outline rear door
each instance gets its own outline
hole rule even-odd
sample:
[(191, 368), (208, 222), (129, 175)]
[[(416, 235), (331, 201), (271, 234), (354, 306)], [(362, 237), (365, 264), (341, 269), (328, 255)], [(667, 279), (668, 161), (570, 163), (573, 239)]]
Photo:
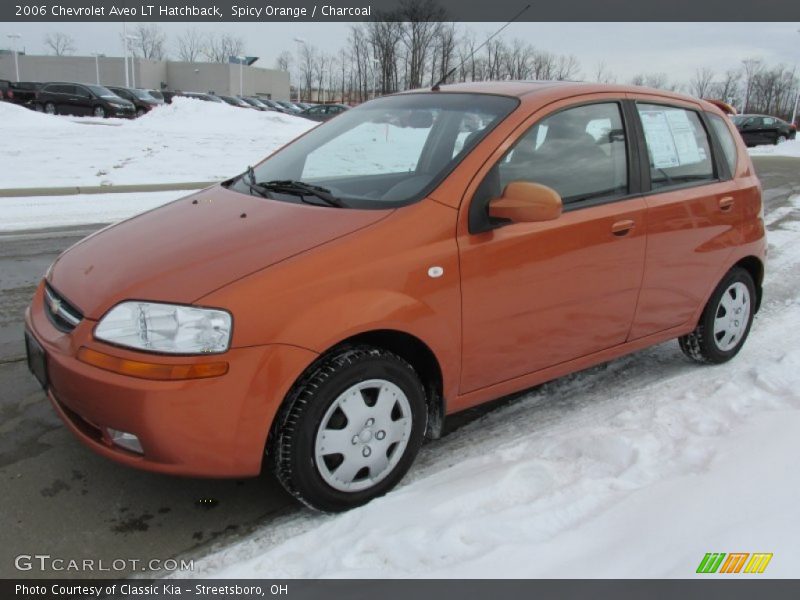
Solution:
[(82, 115), (91, 115), (95, 99), (92, 93), (85, 87), (79, 85), (75, 87), (75, 92), (74, 96), (76, 108), (76, 113)]
[(655, 96), (635, 96), (635, 105), (645, 143), (642, 147), (643, 179), (647, 209), (647, 251), (642, 287), (630, 338), (635, 339), (688, 324), (715, 284), (737, 240), (736, 223), (741, 221), (745, 195), (753, 191), (739, 187), (731, 175), (735, 167), (722, 158), (723, 151), (717, 138), (710, 135), (711, 119), (696, 104)]
[[(534, 115), (517, 130), (513, 147), (502, 153), (498, 149), (472, 183), (462, 206), (474, 223), (466, 228), (462, 217), (458, 235), (462, 281), (463, 340), (461, 393), (466, 393), (521, 376), (625, 342), (631, 325), (643, 270), (645, 246), (645, 203), (638, 193), (638, 161), (630, 146), (628, 121), (619, 98), (602, 94), (579, 100), (560, 101)], [(560, 192), (565, 213), (551, 222), (509, 224), (482, 232), (474, 224), (484, 218), (489, 200), (498, 197), (510, 182), (522, 180), (544, 184)]]

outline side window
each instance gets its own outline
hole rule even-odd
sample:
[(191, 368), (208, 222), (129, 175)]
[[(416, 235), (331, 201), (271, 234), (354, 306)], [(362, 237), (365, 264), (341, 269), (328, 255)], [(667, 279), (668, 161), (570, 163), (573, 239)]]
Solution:
[(706, 113), (709, 119), (722, 148), (724, 156), (729, 168), (730, 173), (733, 175), (735, 172), (737, 161), (737, 147), (733, 137), (727, 124), (723, 118), (714, 114)]
[(637, 104), (644, 132), (649, 159), (652, 189), (655, 189), (695, 182), (712, 181), (715, 177), (708, 135), (697, 113), (691, 110), (676, 107), (648, 104)]
[(80, 98), (89, 98), (92, 96), (91, 95), (88, 90), (80, 86), (74, 86), (74, 90), (75, 88), (74, 94)]
[(777, 120), (771, 117), (764, 117), (762, 120), (764, 126), (769, 127), (775, 126)]
[(619, 197), (628, 194), (628, 169), (625, 133), (619, 103), (611, 102), (586, 105), (560, 111), (542, 120), (525, 133), (496, 165), (496, 173), (490, 173), (487, 178), (497, 178), (493, 195), (499, 195), (510, 182), (521, 180), (543, 184), (556, 190), (561, 196), (565, 206), (590, 199)]

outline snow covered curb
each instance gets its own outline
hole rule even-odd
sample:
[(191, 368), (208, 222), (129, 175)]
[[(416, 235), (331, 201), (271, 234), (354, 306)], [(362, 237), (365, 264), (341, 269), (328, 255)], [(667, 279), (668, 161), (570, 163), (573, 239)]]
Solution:
[(800, 157), (800, 139), (793, 139), (777, 145), (762, 145), (749, 148), (748, 151), (751, 156), (772, 156), (795, 157)]

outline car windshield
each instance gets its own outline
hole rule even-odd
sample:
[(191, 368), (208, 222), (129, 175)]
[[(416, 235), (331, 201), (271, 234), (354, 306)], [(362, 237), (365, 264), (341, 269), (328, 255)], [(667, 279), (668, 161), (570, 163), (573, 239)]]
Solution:
[(155, 98), (149, 91), (140, 89), (131, 90), (135, 96), (140, 99), (145, 100), (155, 100)]
[(112, 98), (116, 98), (118, 96), (107, 88), (103, 86), (90, 84), (84, 84), (85, 87), (89, 89), (95, 94), (100, 97)]
[[(231, 188), (246, 193), (263, 193), (265, 188), (253, 184), (287, 183), (317, 186), (349, 208), (388, 208), (416, 202), (432, 190), (485, 135), (518, 106), (518, 99), (494, 95), (451, 93), (419, 93), (393, 96), (377, 99), (350, 110), (319, 126), (278, 152), (232, 183)], [(262, 194), (274, 199), (297, 202), (310, 200), (300, 192), (286, 193), (287, 185), (280, 185), (280, 190)]]
[(152, 90), (147, 90), (147, 93), (154, 98), (159, 100), (163, 100), (164, 98), (163, 94), (160, 92)]

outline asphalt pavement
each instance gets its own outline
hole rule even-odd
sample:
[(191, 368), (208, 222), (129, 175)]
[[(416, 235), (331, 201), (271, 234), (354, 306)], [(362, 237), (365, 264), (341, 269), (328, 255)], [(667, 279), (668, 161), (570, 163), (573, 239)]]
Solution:
[[(2, 485), (0, 524), (4, 542), (0, 548), (0, 577), (61, 577), (124, 576), (145, 568), (139, 561), (195, 556), (215, 544), (225, 543), (256, 527), (264, 527), (280, 515), (301, 510), (269, 474), (249, 480), (198, 480), (157, 475), (126, 468), (100, 457), (83, 447), (60, 422), (23, 362), (23, 314), (37, 284), (49, 264), (62, 251), (104, 224), (0, 234), (0, 481)], [(800, 159), (773, 157), (753, 157), (763, 185), (767, 213), (786, 204), (789, 197), (800, 194)], [(14, 559), (19, 555), (43, 554), (68, 560), (103, 559), (105, 568), (116, 558), (120, 570), (88, 572), (41, 570), (18, 571)]]

